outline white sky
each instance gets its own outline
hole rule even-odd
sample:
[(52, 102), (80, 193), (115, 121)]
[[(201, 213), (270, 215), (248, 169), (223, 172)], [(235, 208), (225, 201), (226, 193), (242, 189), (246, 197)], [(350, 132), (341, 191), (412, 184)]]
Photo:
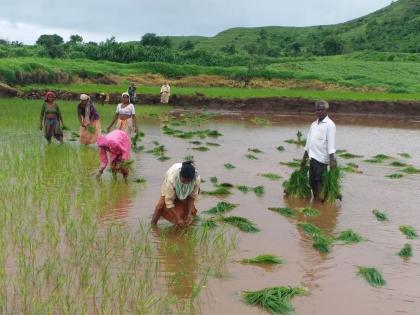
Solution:
[(58, 34), (66, 39), (72, 34), (79, 34), (87, 41), (100, 41), (115, 35), (119, 41), (139, 40), (143, 34), (148, 32), (160, 35), (195, 35), (214, 36), (219, 32), (233, 27), (278, 26), (303, 26), (341, 23), (370, 13), (390, 4), (391, 0), (263, 0), (256, 1), (242, 0), (123, 0), (116, 1), (101, 0), (0, 0), (0, 38), (4, 39), (21, 41), (27, 43), (34, 43), (41, 34)]

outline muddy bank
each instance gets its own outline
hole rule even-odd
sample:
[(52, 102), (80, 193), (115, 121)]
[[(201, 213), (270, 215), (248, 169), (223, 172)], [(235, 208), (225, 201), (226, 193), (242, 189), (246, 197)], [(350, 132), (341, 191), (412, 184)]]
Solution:
[[(212, 98), (201, 95), (178, 95), (174, 94), (170, 100), (170, 105), (187, 109), (205, 109), (223, 111), (245, 111), (259, 113), (270, 113), (293, 114), (313, 113), (313, 107), (314, 101), (301, 98), (273, 97), (261, 98), (239, 99), (232, 99)], [(420, 118), (420, 101), (359, 101), (333, 100), (329, 102), (331, 106), (330, 111), (335, 114), (350, 115), (364, 115), (398, 117)], [(160, 95), (140, 94), (138, 96), (140, 103), (147, 104), (156, 105), (160, 104)], [(78, 101), (80, 93), (60, 91), (54, 91), (59, 99)], [(46, 92), (39, 90), (24, 93), (21, 97), (32, 99), (41, 99)], [(109, 94), (106, 103), (115, 104), (120, 101), (120, 94)], [(95, 102), (101, 102), (101, 98), (99, 93), (90, 95)]]

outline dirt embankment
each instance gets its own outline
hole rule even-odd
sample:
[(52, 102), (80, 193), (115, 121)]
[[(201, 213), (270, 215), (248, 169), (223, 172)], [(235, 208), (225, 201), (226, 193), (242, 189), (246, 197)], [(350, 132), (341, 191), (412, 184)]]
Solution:
[[(172, 95), (170, 101), (170, 105), (187, 109), (205, 109), (223, 111), (243, 111), (261, 113), (294, 114), (309, 113), (313, 113), (314, 107), (314, 101), (300, 98), (273, 97), (265, 98), (233, 99), (211, 98), (199, 94), (197, 95)], [(337, 101), (329, 101), (330, 105), (330, 110), (332, 113), (345, 115), (364, 115), (398, 117), (420, 118), (420, 101), (351, 101), (339, 100)], [(157, 105), (161, 103), (159, 95), (139, 94), (140, 103), (145, 104)], [(59, 99), (78, 101), (80, 93), (76, 93), (61, 91), (54, 91)], [(40, 99), (45, 95), (46, 91), (34, 91), (25, 93), (22, 97), (32, 99)], [(120, 94), (110, 94), (107, 103), (112, 104), (117, 104), (120, 100)], [(96, 102), (100, 102), (100, 94), (91, 94), (91, 98)]]
[(14, 97), (18, 95), (18, 91), (15, 89), (4, 83), (0, 82), (0, 96), (7, 97)]

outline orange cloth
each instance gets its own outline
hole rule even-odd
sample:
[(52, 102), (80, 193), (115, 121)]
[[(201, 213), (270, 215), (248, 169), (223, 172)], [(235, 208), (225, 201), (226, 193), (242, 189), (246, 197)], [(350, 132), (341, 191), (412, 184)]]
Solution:
[[(179, 216), (185, 220), (186, 218), (187, 213), (188, 209), (187, 210), (188, 201), (191, 201), (193, 204), (192, 217), (193, 217), (197, 214), (197, 210), (195, 207), (193, 200), (189, 197), (185, 200), (181, 201), (177, 199), (175, 201), (175, 205), (174, 210)], [(156, 209), (163, 209), (161, 216), (164, 218), (168, 221), (174, 224), (177, 224), (176, 218), (174, 216), (169, 210), (167, 210), (165, 203), (165, 197), (161, 196), (156, 207)]]

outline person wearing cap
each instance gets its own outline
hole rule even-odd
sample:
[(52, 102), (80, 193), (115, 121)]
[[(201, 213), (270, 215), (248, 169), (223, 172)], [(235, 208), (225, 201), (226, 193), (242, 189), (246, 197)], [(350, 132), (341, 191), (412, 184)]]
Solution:
[(54, 93), (50, 91), (46, 93), (45, 97), (45, 101), (42, 106), (41, 110), (40, 121), (40, 130), (44, 130), (44, 136), (50, 144), (52, 137), (56, 138), (60, 143), (63, 143), (63, 133), (61, 127), (64, 124), (62, 115), (58, 105), (55, 101), (56, 98)]
[(80, 125), (80, 144), (88, 145), (89, 144), (93, 144), (97, 142), (98, 135), (101, 133), (100, 118), (98, 113), (94, 105), (89, 96), (85, 94), (80, 94), (80, 102), (77, 107), (77, 112)]
[(170, 92), (170, 87), (168, 83), (168, 82), (165, 81), (161, 88), (160, 92), (161, 98), (161, 103), (163, 104), (167, 104), (169, 102)]
[(162, 217), (174, 224), (179, 225), (189, 225), (193, 223), (193, 218), (197, 212), (195, 204), (200, 191), (200, 176), (194, 166), (192, 161), (187, 161), (182, 163), (177, 163), (171, 166), (167, 172), (161, 188), (161, 196), (155, 208), (151, 223), (152, 225), (156, 225), (159, 219)]
[(327, 171), (328, 167), (332, 168), (336, 167), (336, 161), (335, 156), (336, 148), (335, 144), (336, 130), (336, 125), (328, 116), (329, 105), (327, 101), (322, 100), (315, 102), (315, 113), (317, 120), (312, 123), (307, 137), (304, 156), (303, 156), (301, 164), (302, 169), (307, 163), (308, 158), (310, 159), (309, 172), (309, 181), (312, 192), (315, 199), (319, 199), (323, 184), (323, 174)]
[(100, 169), (97, 174), (98, 179), (102, 175), (109, 163), (111, 167), (111, 171), (113, 174), (120, 173), (122, 174), (124, 178), (127, 178), (129, 171), (124, 165), (124, 161), (128, 161), (130, 158), (131, 142), (130, 138), (126, 132), (119, 130), (115, 130), (106, 135), (99, 135), (97, 141), (101, 165)]
[(130, 102), (130, 98), (129, 94), (125, 92), (126, 93), (122, 93), (122, 101), (117, 106), (116, 112), (114, 118), (111, 123), (107, 128), (108, 132), (110, 131), (115, 122), (117, 122), (116, 127), (118, 129), (127, 132), (130, 137), (133, 132), (137, 132), (137, 124), (134, 105)]

